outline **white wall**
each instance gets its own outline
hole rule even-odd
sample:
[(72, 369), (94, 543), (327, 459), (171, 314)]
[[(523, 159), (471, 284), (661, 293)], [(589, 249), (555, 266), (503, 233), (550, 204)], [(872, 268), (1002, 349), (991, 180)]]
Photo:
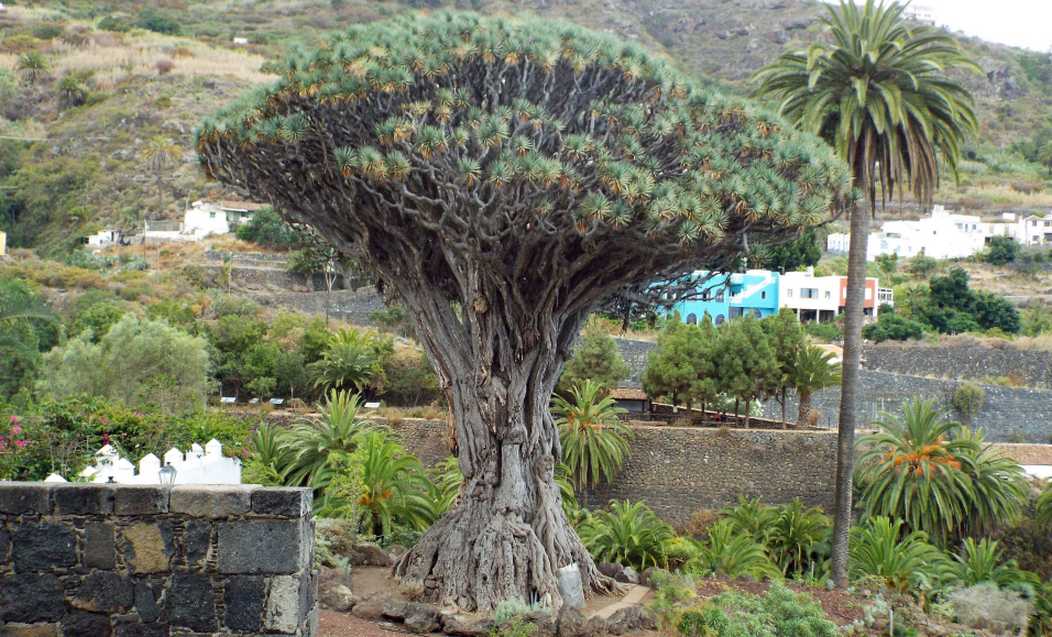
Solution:
[(106, 445), (95, 454), (95, 464), (83, 470), (79, 476), (97, 483), (105, 483), (112, 477), (114, 482), (122, 484), (159, 484), (160, 469), (165, 464), (170, 464), (176, 471), (174, 484), (241, 484), (241, 464), (238, 459), (223, 457), (221, 443), (213, 439), (203, 447), (196, 443), (185, 453), (173, 447), (164, 454), (164, 463), (151, 453), (139, 460), (138, 469), (128, 459), (120, 457), (113, 447)]
[[(779, 277), (779, 307), (797, 310), (827, 310), (835, 313), (839, 310), (840, 292), (840, 278), (836, 276), (815, 277), (811, 270), (803, 272), (787, 272)], [(800, 295), (803, 288), (817, 289), (817, 298), (806, 298)]]

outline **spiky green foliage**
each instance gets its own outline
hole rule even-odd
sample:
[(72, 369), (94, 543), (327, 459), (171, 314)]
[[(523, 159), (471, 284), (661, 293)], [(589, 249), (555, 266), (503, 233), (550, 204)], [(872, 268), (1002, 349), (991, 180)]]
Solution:
[(385, 431), (373, 430), (362, 435), (358, 447), (352, 456), (352, 464), (361, 468), (361, 479), (364, 489), (357, 502), (365, 517), (365, 529), (376, 536), (389, 536), (396, 523), (407, 524), (419, 530), (423, 530), (430, 526), (439, 515), (429, 494), (429, 482), (418, 460), (409, 453)]
[(821, 556), (827, 550), (832, 524), (830, 519), (818, 507), (807, 507), (798, 498), (777, 509), (777, 516), (771, 525), (766, 546), (783, 575), (794, 575), (814, 574)]
[[(813, 138), (788, 130), (774, 117), (750, 105), (703, 92), (691, 80), (634, 45), (559, 22), (492, 18), (445, 12), (429, 15), (411, 15), (349, 29), (318, 50), (295, 53), (288, 61), (285, 75), (276, 85), (251, 94), (200, 127), (196, 143), (208, 173), (273, 199), (345, 246), (361, 240), (374, 257), (380, 245), (413, 245), (436, 255), (471, 223), (479, 248), (521, 251), (569, 234), (570, 244), (622, 244), (643, 260), (598, 278), (592, 285), (604, 296), (610, 283), (642, 282), (665, 268), (702, 260), (722, 263), (747, 224), (757, 239), (773, 230), (794, 232), (820, 220), (849, 187), (847, 172)], [(455, 272), (444, 261), (426, 259), (430, 279), (440, 291), (457, 285)], [(523, 263), (523, 272), (538, 278), (551, 275), (551, 265)], [(405, 236), (404, 227), (427, 228), (415, 237)], [(337, 196), (316, 197), (319, 187)]]
[(984, 582), (991, 582), (1002, 588), (1013, 588), (1023, 584), (1035, 585), (1041, 583), (1036, 576), (1019, 568), (1015, 560), (1004, 560), (997, 541), (984, 538), (977, 542), (972, 538), (966, 538), (955, 556), (955, 565), (957, 578), (963, 587), (971, 586)]
[(900, 591), (908, 591), (920, 577), (930, 584), (945, 583), (953, 580), (955, 576), (953, 564), (940, 549), (929, 543), (926, 535), (919, 531), (904, 531), (902, 520), (892, 521), (882, 515), (867, 520), (865, 524), (853, 528), (850, 549), (849, 569), (852, 579), (875, 577), (883, 580), (887, 587)]
[(393, 349), (390, 342), (353, 329), (343, 329), (333, 334), (322, 353), (322, 357), (308, 367), (314, 378), (314, 386), (325, 391), (332, 389), (361, 392), (368, 388), (382, 386), (383, 357)]
[(789, 381), (796, 390), (799, 398), (799, 407), (798, 424), (803, 424), (806, 420), (810, 410), (811, 398), (814, 392), (827, 387), (835, 386), (841, 382), (841, 364), (835, 361), (834, 354), (813, 344), (808, 344), (799, 350), (796, 357), (789, 365)]
[(907, 189), (921, 201), (929, 201), (939, 181), (939, 157), (955, 172), (964, 141), (978, 128), (971, 95), (947, 74), (952, 68), (978, 69), (953, 38), (937, 28), (906, 22), (903, 14), (907, 4), (870, 0), (860, 5), (842, 0), (838, 6), (830, 6), (824, 21), (831, 38), (814, 43), (806, 50), (789, 52), (757, 73), (758, 93), (780, 100), (782, 113), (803, 130), (813, 132), (830, 141), (851, 166), (857, 187), (864, 189), (871, 203)]
[(738, 504), (732, 507), (726, 508), (721, 511), (722, 518), (730, 521), (739, 532), (747, 534), (757, 541), (763, 544), (767, 543), (775, 521), (779, 517), (777, 508), (764, 504), (759, 498), (746, 498), (740, 495)]
[(763, 546), (748, 535), (741, 533), (730, 520), (723, 519), (709, 527), (707, 538), (702, 542), (696, 542), (697, 554), (683, 565), (683, 570), (691, 574), (705, 576), (719, 575), (733, 578), (746, 577), (757, 579), (775, 577), (779, 575), (779, 569), (768, 556)]
[(1036, 512), (1038, 521), (1044, 524), (1052, 525), (1052, 483), (1049, 483), (1044, 489), (1037, 499), (1036, 504)]
[(322, 489), (331, 478), (334, 467), (331, 456), (348, 455), (356, 449), (363, 433), (372, 428), (368, 423), (359, 418), (360, 396), (344, 391), (331, 390), (320, 408), (320, 418), (307, 420), (293, 425), (281, 438), (288, 451), (287, 473), (289, 485), (309, 485)]
[(861, 452), (858, 473), (862, 507), (866, 516), (884, 515), (902, 520), (910, 530), (927, 532), (938, 542), (945, 544), (972, 531), (982, 531), (1010, 521), (1019, 514), (1026, 493), (1022, 470), (1014, 461), (995, 454), (983, 442), (980, 434), (972, 434), (957, 423), (944, 419), (932, 401), (912, 400), (905, 404), (900, 418), (888, 415), (880, 422), (881, 432), (860, 439)]
[(570, 390), (570, 401), (556, 394), (553, 409), (563, 449), (563, 460), (576, 487), (596, 486), (602, 481), (611, 482), (629, 453), (629, 431), (618, 416), (626, 411), (618, 407), (611, 397), (603, 395), (603, 388), (597, 383), (587, 379), (583, 384)]
[(651, 566), (664, 566), (667, 560), (666, 545), (675, 536), (672, 528), (658, 517), (651, 509), (641, 502), (616, 501), (610, 504), (609, 510), (600, 511), (587, 518), (579, 529), (580, 537), (594, 558), (600, 561), (619, 563), (642, 571)]

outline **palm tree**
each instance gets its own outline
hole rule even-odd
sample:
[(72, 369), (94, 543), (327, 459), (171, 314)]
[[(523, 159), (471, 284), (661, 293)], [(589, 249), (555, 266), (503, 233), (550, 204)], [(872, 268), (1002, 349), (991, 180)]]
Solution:
[(147, 167), (155, 174), (158, 198), (158, 214), (163, 214), (163, 194), (162, 181), (166, 169), (182, 152), (182, 148), (167, 138), (159, 135), (150, 139), (143, 151), (143, 155)]
[[(803, 129), (823, 136), (850, 166), (856, 188), (864, 193), (871, 209), (875, 210), (878, 193), (882, 203), (895, 193), (908, 189), (920, 202), (929, 203), (939, 182), (939, 156), (955, 174), (962, 142), (977, 126), (970, 94), (946, 75), (954, 67), (979, 68), (965, 56), (953, 39), (930, 27), (906, 25), (903, 4), (867, 1), (861, 6), (842, 0), (839, 7), (829, 7), (824, 21), (832, 41), (814, 43), (808, 50), (787, 53), (757, 74), (758, 94), (781, 100), (781, 113)], [(850, 215), (851, 236), (845, 324), (844, 359), (839, 426), (832, 571), (837, 586), (847, 586), (848, 532), (851, 524), (855, 410), (860, 357), (868, 216), (855, 202)]]
[(886, 416), (880, 423), (881, 431), (860, 439), (859, 480), (862, 508), (866, 516), (885, 516), (902, 521), (910, 531), (922, 531), (944, 546), (971, 531), (986, 532), (1000, 522), (1009, 522), (1020, 513), (1025, 495), (1025, 484), (1021, 467), (1012, 461), (992, 453), (979, 436), (972, 434), (958, 423), (945, 420), (936, 409), (933, 401), (917, 400), (905, 403), (901, 418)]
[(813, 344), (809, 344), (801, 349), (792, 366), (791, 373), (791, 380), (797, 392), (799, 401), (798, 420), (798, 426), (804, 425), (811, 410), (811, 401), (814, 391), (840, 384), (842, 376), (842, 367), (840, 363), (836, 362), (833, 354)]
[(365, 514), (366, 530), (375, 536), (389, 536), (397, 523), (407, 524), (421, 531), (425, 530), (443, 513), (436, 510), (435, 504), (429, 496), (429, 482), (417, 458), (410, 454), (385, 431), (375, 430), (362, 436), (359, 449), (354, 454), (355, 465), (360, 463), (363, 491), (357, 502)]
[(377, 340), (362, 332), (351, 329), (344, 329), (333, 334), (319, 360), (308, 366), (315, 377), (314, 386), (323, 390), (342, 389), (363, 392), (368, 388), (375, 386), (383, 374), (381, 358), (391, 346), (390, 342)]
[(612, 397), (602, 395), (602, 386), (589, 379), (570, 390), (570, 402), (559, 395), (554, 396), (554, 411), (563, 451), (563, 461), (569, 469), (574, 484), (578, 489), (598, 485), (601, 480), (611, 481), (629, 453), (628, 430), (618, 416), (626, 410), (617, 407)]
[(19, 56), (17, 64), (17, 69), (20, 73), (27, 84), (32, 84), (48, 76), (51, 66), (50, 62), (43, 53), (36, 51), (30, 51)]
[(329, 457), (334, 454), (348, 454), (357, 449), (361, 436), (373, 428), (357, 416), (362, 403), (360, 397), (344, 391), (332, 390), (321, 408), (321, 419), (297, 423), (284, 434), (283, 441), (288, 450), (285, 457), (287, 482), (291, 485), (308, 485), (322, 490), (330, 478), (333, 467)]
[(1036, 503), (1037, 518), (1040, 523), (1052, 525), (1052, 483), (1049, 483), (1038, 497)]

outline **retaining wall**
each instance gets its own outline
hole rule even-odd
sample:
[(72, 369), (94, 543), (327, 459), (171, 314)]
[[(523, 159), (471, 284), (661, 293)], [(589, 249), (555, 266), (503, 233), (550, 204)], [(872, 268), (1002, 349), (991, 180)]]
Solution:
[(954, 379), (959, 378), (981, 379), (992, 377), (1014, 377), (1031, 387), (1052, 388), (1052, 352), (1035, 349), (1023, 349), (1008, 342), (982, 340), (966, 336), (943, 338), (936, 344), (914, 342), (904, 343), (887, 342), (866, 347), (865, 351), (866, 365), (868, 369), (918, 376), (931, 376)]
[[(629, 456), (613, 483), (591, 492), (579, 494), (582, 502), (592, 507), (601, 507), (613, 499), (642, 500), (663, 518), (675, 524), (685, 524), (695, 511), (722, 507), (736, 502), (739, 496), (758, 497), (769, 503), (784, 503), (798, 497), (806, 503), (832, 510), (836, 452), (836, 438), (833, 432), (815, 432), (635, 426)], [(445, 421), (406, 419), (390, 425), (403, 444), (429, 466), (448, 456)]]
[(40, 636), (163, 637), (182, 635), (261, 635), (308, 637), (317, 634), (316, 577), (312, 569), (313, 530), (309, 489), (259, 488), (245, 485), (174, 487), (83, 484), (17, 483), (0, 483), (0, 635)]

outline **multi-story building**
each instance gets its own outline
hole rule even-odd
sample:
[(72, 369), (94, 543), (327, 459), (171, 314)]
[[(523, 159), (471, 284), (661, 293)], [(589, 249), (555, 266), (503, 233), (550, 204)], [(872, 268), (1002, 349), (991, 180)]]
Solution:
[(700, 271), (693, 273), (699, 282), (699, 298), (677, 302), (670, 311), (678, 312), (682, 320), (688, 323), (697, 323), (707, 313), (717, 325), (728, 319), (746, 315), (761, 317), (769, 316), (778, 313), (778, 273), (762, 270), (749, 270), (744, 273), (711, 273)]
[[(683, 321), (691, 324), (699, 322), (707, 313), (717, 325), (729, 319), (747, 315), (759, 317), (771, 316), (786, 308), (794, 311), (802, 322), (825, 322), (835, 320), (846, 308), (846, 295), (847, 277), (834, 275), (816, 277), (812, 267), (805, 271), (780, 273), (764, 270), (749, 270), (744, 273), (731, 274), (699, 272), (694, 273), (698, 281), (698, 298), (677, 302), (669, 311), (678, 313)], [(876, 319), (881, 305), (894, 305), (892, 289), (880, 288), (877, 278), (867, 278), (864, 297), (864, 312), (867, 317)]]

